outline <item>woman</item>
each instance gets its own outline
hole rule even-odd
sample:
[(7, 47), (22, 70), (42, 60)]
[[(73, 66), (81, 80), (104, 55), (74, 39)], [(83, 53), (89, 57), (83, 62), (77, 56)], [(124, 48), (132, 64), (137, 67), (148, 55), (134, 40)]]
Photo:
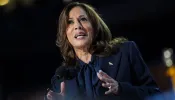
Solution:
[[(50, 100), (54, 100), (57, 96), (57, 100), (58, 100), (62, 97), (67, 100), (98, 100), (126, 100), (130, 99), (137, 100), (142, 100), (149, 96), (150, 96), (160, 92), (148, 69), (145, 63), (142, 58), (140, 53), (136, 45), (133, 41), (128, 41), (123, 38), (114, 38), (113, 40), (109, 29), (94, 8), (87, 4), (83, 3), (74, 2), (67, 5), (63, 10), (59, 18), (59, 24), (57, 38), (57, 44), (61, 52), (64, 59), (62, 66), (58, 68), (55, 74), (52, 79), (53, 90), (48, 92), (47, 97)], [(61, 72), (61, 68), (66, 68), (62, 74), (64, 80), (58, 79), (57, 75)]]

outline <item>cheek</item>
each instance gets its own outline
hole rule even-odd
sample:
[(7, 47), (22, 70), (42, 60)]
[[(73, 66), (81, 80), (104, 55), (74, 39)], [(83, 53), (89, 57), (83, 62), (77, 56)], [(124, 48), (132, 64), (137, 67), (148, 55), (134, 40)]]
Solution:
[(68, 29), (66, 32), (66, 36), (69, 41), (70, 38), (70, 33)]
[(71, 27), (68, 27), (66, 30), (66, 35), (69, 36), (71, 35)]
[(66, 34), (68, 41), (69, 39), (70, 43), (73, 37), (73, 34), (71, 29), (70, 28), (66, 30)]
[(69, 26), (66, 30), (66, 34), (67, 36), (70, 35), (70, 30)]
[(86, 28), (89, 33), (93, 34), (93, 28), (91, 24), (89, 23)]
[(93, 28), (92, 27), (88, 27), (88, 31), (90, 38), (93, 38), (94, 34)]

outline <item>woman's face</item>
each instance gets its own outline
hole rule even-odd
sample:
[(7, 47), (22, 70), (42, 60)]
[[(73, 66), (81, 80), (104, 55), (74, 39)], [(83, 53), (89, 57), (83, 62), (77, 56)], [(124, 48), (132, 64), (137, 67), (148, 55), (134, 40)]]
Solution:
[(76, 49), (86, 49), (91, 45), (93, 37), (93, 29), (89, 19), (85, 11), (80, 7), (75, 7), (71, 9), (69, 13), (68, 25), (67, 28), (66, 33), (68, 40), (75, 50)]

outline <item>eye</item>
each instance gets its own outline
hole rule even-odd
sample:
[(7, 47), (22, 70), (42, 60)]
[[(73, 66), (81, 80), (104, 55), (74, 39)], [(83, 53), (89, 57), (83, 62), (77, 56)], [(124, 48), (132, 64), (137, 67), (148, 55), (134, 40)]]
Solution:
[(83, 17), (79, 20), (83, 21), (87, 21), (87, 18)]
[(68, 24), (73, 24), (74, 23), (73, 20), (68, 20)]

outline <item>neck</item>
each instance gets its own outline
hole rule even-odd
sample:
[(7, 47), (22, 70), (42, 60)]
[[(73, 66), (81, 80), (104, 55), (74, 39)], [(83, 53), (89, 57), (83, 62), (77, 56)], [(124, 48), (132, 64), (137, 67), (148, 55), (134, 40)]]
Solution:
[(76, 54), (79, 59), (86, 63), (89, 63), (91, 59), (91, 55), (88, 51), (87, 49), (81, 50), (83, 49), (74, 49)]

